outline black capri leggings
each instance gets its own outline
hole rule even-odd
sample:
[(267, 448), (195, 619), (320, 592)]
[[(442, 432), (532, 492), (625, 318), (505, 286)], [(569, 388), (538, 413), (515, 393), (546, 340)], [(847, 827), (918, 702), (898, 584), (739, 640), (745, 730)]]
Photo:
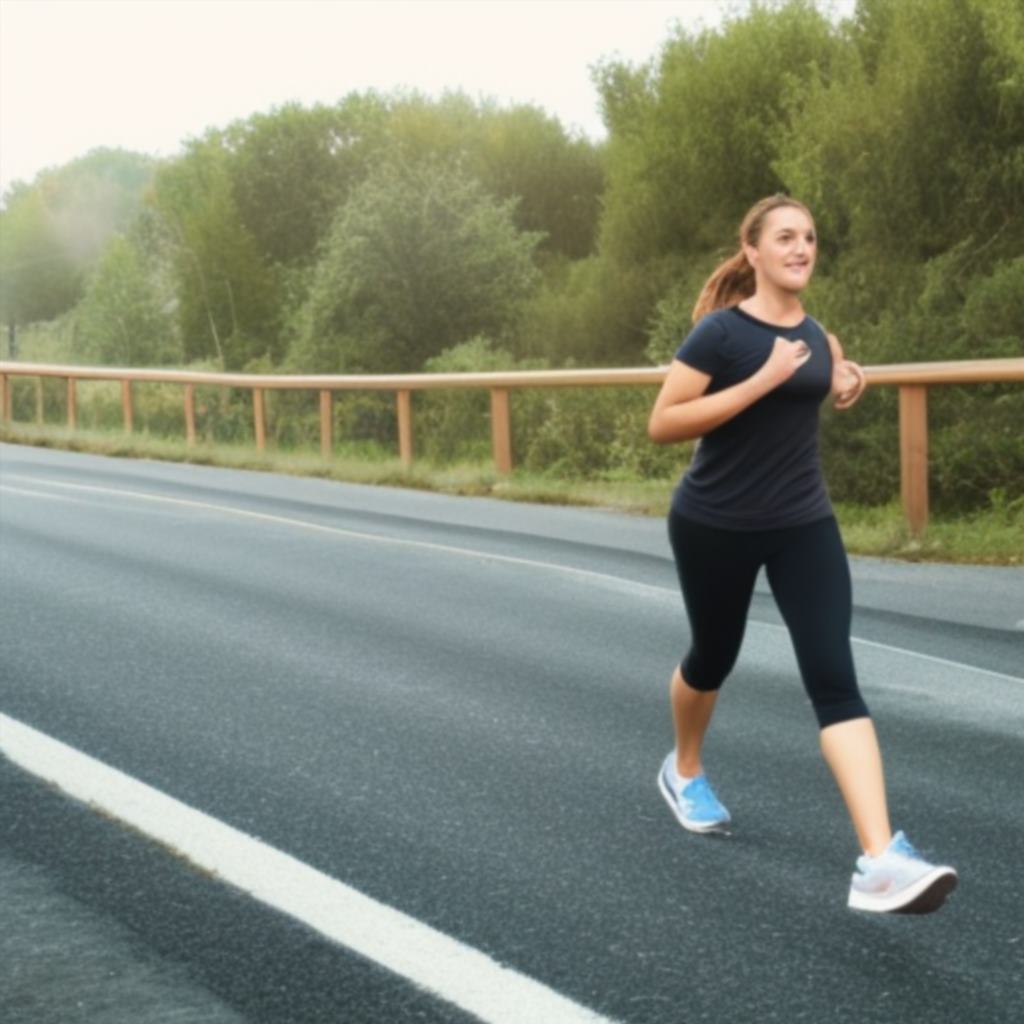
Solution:
[(792, 638), (801, 677), (821, 728), (870, 714), (858, 689), (850, 642), (852, 595), (848, 562), (834, 516), (796, 527), (758, 531), (724, 530), (694, 522), (672, 511), (669, 515), (669, 533), (692, 633), (692, 646), (680, 665), (685, 682), (694, 689), (708, 691), (719, 689), (738, 657), (757, 573), (764, 565), (771, 590)]

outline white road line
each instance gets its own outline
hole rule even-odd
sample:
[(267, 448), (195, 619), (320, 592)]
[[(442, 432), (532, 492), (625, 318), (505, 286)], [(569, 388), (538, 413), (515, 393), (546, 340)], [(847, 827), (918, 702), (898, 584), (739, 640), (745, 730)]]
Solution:
[[(29, 480), (51, 486), (179, 506), (209, 511), (354, 539), (365, 540), (387, 545), (418, 548), (469, 558), (548, 570), (644, 592), (651, 592), (660, 595), (676, 593), (663, 587), (654, 586), (599, 572), (461, 547), (408, 539), (324, 525), (304, 520), (211, 503), (134, 491), (5, 474), (6, 479)], [(16, 490), (0, 483), (0, 490)]]
[[(80, 484), (16, 474), (4, 474), (4, 479), (15, 479), (56, 487), (117, 496), (144, 501), (158, 502), (209, 511), (383, 544), (420, 548), (454, 555), (552, 571), (651, 595), (669, 596), (677, 602), (680, 596), (676, 590), (637, 582), (613, 575), (558, 564), (491, 553), (484, 551), (328, 526), (303, 520), (228, 506), (135, 491)], [(851, 642), (890, 651), (942, 665), (948, 668), (975, 673), (1016, 683), (1024, 683), (1024, 677), (1007, 674), (904, 648), (853, 636)], [(785, 631), (786, 627), (777, 624), (750, 620), (753, 625)], [(17, 490), (0, 483), (0, 490)]]
[(490, 1024), (613, 1024), (609, 1020), (511, 968), (504, 967), (481, 952), (359, 892), (283, 852), (229, 826), (21, 722), (0, 713), (0, 752), (24, 769), (137, 830), (265, 904), (307, 924), (329, 938)]
[(1002, 680), (1018, 683), (1024, 683), (1024, 677), (1020, 677), (958, 662), (932, 655), (897, 647), (879, 642), (853, 637), (852, 642), (870, 647), (900, 653), (941, 665), (947, 668), (964, 670)]
[(4, 492), (26, 496), (44, 498), (51, 500), (82, 505), (89, 505), (96, 507), (96, 501), (90, 502), (85, 498), (56, 494), (45, 491), (39, 491), (28, 488), (14, 487), (4, 484), (0, 484), (0, 492)]

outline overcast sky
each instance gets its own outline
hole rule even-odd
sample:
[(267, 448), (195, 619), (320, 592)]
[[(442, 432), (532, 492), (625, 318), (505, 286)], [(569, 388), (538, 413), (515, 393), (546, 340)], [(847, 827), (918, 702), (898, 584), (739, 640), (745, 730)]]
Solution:
[[(436, 97), (447, 87), (504, 102), (534, 102), (594, 140), (604, 137), (589, 67), (610, 54), (636, 64), (653, 57), (678, 22), (690, 29), (717, 25), (729, 9), (745, 9), (747, 0), (0, 0), (0, 191), (17, 179), (29, 181), (44, 167), (62, 164), (98, 146), (121, 147), (160, 156), (172, 155), (186, 138), (289, 101), (333, 103), (353, 90), (414, 87)], [(847, 14), (855, 0), (836, 0), (835, 8)]]

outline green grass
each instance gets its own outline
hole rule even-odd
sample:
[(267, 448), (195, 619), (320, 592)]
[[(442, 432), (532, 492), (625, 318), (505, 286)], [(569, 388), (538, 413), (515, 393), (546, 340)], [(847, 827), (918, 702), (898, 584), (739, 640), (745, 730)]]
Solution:
[[(199, 444), (190, 449), (183, 441), (133, 434), (81, 430), (17, 423), (0, 425), (0, 441), (113, 456), (180, 462), (324, 478), (347, 482), (405, 487), (466, 496), (486, 496), (515, 501), (597, 507), (631, 514), (660, 517), (666, 514), (675, 480), (618, 479), (601, 481), (568, 480), (517, 471), (503, 478), (486, 462), (437, 466), (421, 460), (406, 468), (397, 457), (389, 457), (376, 450), (339, 447), (328, 461), (312, 450), (269, 450), (261, 455), (251, 445)], [(1024, 501), (952, 518), (934, 515), (924, 535), (916, 538), (910, 534), (897, 501), (884, 506), (835, 505), (845, 542), (850, 553), (908, 560), (1020, 566), (1024, 561)]]

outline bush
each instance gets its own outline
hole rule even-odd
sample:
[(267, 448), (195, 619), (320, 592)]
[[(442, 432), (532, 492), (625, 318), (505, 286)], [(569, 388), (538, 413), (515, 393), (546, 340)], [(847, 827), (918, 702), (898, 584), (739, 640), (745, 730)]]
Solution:
[(587, 389), (579, 388), (553, 390), (546, 394), (546, 414), (533, 434), (525, 452), (524, 465), (531, 471), (578, 480), (607, 479), (632, 474), (642, 477), (668, 478), (677, 474), (687, 458), (678, 446), (657, 446), (647, 437), (646, 426), (654, 396), (646, 389), (607, 387)]
[[(490, 458), (491, 451), (490, 395), (485, 389), (454, 389), (420, 392), (415, 395), (413, 418), (416, 450), (434, 461), (480, 460)], [(486, 337), (477, 337), (448, 349), (427, 361), (424, 368), (427, 373), (469, 373), (547, 369), (547, 362), (536, 359), (518, 360), (508, 352), (498, 348)], [(543, 395), (536, 390), (514, 390), (510, 393), (510, 411), (514, 461), (532, 436), (538, 418), (544, 411)]]

